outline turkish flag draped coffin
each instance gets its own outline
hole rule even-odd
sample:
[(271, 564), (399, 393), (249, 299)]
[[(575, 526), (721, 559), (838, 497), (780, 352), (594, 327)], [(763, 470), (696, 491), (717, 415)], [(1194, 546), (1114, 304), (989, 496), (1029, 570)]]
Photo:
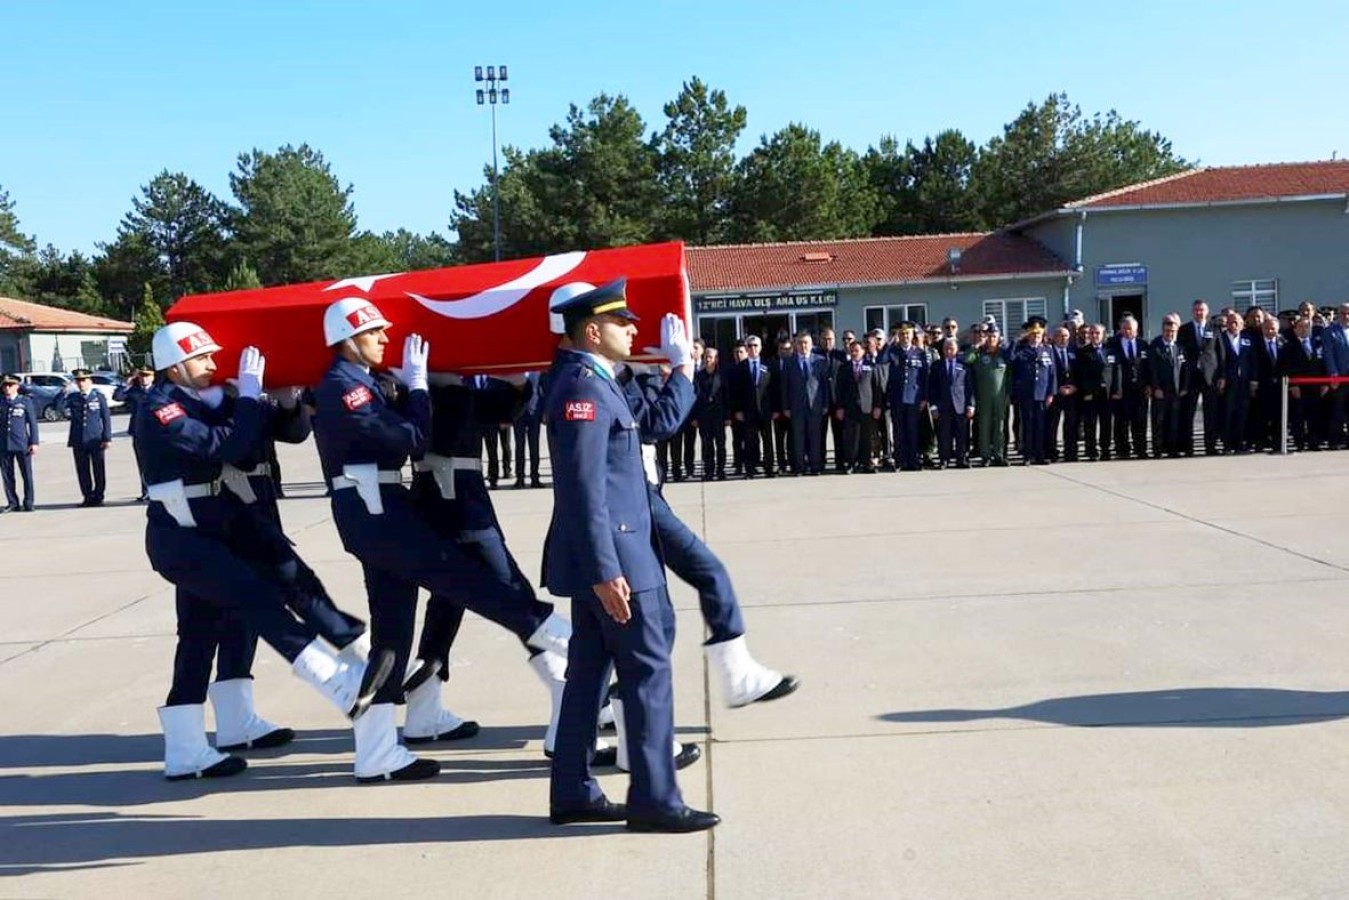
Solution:
[(249, 344), (260, 348), (266, 359), (266, 385), (315, 385), (332, 362), (333, 352), (323, 344), (323, 312), (333, 301), (355, 297), (371, 301), (392, 324), (383, 365), (400, 366), (404, 338), (415, 331), (429, 341), (431, 372), (508, 374), (547, 368), (551, 363), (559, 338), (550, 327), (549, 299), (557, 288), (577, 281), (599, 286), (626, 276), (628, 305), (641, 319), (633, 350), (659, 345), (661, 317), (672, 312), (689, 325), (690, 305), (683, 244), (676, 242), (605, 250), (572, 252), (544, 257), (241, 291), (184, 296), (167, 311), (167, 321), (192, 321), (207, 331), (224, 350), (215, 354), (218, 380), (236, 375), (240, 351)]

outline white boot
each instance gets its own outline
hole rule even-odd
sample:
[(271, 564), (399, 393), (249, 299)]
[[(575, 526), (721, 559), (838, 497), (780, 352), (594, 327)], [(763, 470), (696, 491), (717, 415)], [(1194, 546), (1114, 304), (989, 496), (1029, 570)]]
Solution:
[(721, 683), (724, 701), (732, 708), (743, 706), (761, 699), (774, 699), (795, 691), (797, 684), (796, 680), (763, 666), (753, 659), (748, 650), (744, 635), (731, 640), (706, 646), (705, 651), (710, 666), (717, 674)]
[(172, 781), (208, 777), (221, 777), (236, 774), (246, 768), (246, 761), (218, 752), (209, 745), (206, 738), (204, 704), (159, 707), (158, 712), (165, 741), (165, 777)]
[(339, 660), (350, 663), (364, 663), (368, 661), (371, 648), (371, 641), (370, 632), (367, 630), (351, 643), (340, 649), (337, 656)]
[[(439, 740), (456, 740), (474, 736), (480, 730), (477, 723), (464, 720), (441, 705), (442, 682), (433, 674), (405, 695), (406, 708), (403, 735), (406, 744), (426, 743)], [(414, 661), (409, 674), (419, 668)]]
[(355, 742), (355, 775), (359, 783), (395, 780), (416, 780), (432, 777), (439, 773), (439, 763), (434, 760), (418, 758), (399, 743), (395, 718), (395, 706), (392, 702), (370, 705), (367, 713), (353, 722)]
[(254, 707), (252, 678), (241, 678), (215, 682), (209, 686), (208, 695), (214, 709), (216, 724), (216, 746), (218, 750), (235, 750), (281, 746), (295, 739), (292, 729), (277, 726), (258, 716)]
[[(321, 640), (316, 639), (305, 647), (292, 664), (293, 673), (317, 689), (353, 721), (360, 718), (369, 705), (374, 694), (387, 678), (393, 661), (393, 653), (386, 651), (377, 659), (368, 663), (348, 661), (332, 656)], [(376, 670), (366, 679), (367, 670), (373, 666)]]
[(564, 659), (567, 657), (569, 640), (572, 632), (571, 622), (555, 613), (551, 613), (545, 620), (527, 640), (527, 644), (535, 649), (554, 652)]
[[(610, 701), (613, 708), (617, 739), (616, 765), (621, 771), (630, 772), (629, 755), (626, 728), (626, 724), (623, 717), (623, 701), (615, 694)], [(677, 768), (684, 768), (701, 755), (701, 751), (696, 749), (696, 745), (689, 745), (693, 750), (686, 751), (684, 745), (675, 739), (673, 746), (672, 753), (677, 762)], [(693, 758), (685, 762), (683, 758), (689, 753), (694, 753)]]
[(551, 706), (549, 721), (544, 740), (544, 754), (552, 754), (554, 750), (565, 685), (565, 678), (567, 662), (565, 657), (549, 651), (545, 651), (535, 655), (529, 659), (529, 663), (550, 693)]

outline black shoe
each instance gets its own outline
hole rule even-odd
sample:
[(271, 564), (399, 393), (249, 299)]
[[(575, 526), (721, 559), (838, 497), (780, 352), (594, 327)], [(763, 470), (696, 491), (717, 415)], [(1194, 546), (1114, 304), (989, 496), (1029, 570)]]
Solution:
[[(591, 762), (591, 766), (596, 767), (617, 767), (617, 748), (612, 746), (595, 750)], [(554, 753), (545, 749), (543, 754), (550, 760), (554, 758)]]
[(489, 480), (489, 489), (494, 490), (498, 489), (498, 481), (494, 479)]
[(681, 770), (693, 764), (701, 758), (701, 749), (697, 744), (689, 743), (685, 743), (681, 745), (681, 750), (674, 758), (675, 766), (677, 770)]
[(649, 816), (635, 817), (630, 816), (627, 821), (627, 830), (635, 832), (658, 833), (686, 833), (707, 830), (719, 824), (721, 820), (716, 814), (700, 811), (685, 806), (677, 811)]
[(968, 469), (971, 467), (969, 461), (960, 461), (955, 464), (955, 467), (959, 469)]
[(247, 768), (247, 762), (240, 757), (230, 756), (225, 759), (199, 772), (189, 773), (179, 775), (165, 776), (168, 781), (182, 781), (209, 778), (229, 777), (238, 774)]
[(357, 776), (357, 783), (367, 784), (391, 781), (410, 781), (423, 780), (435, 777), (440, 773), (441, 765), (436, 759), (418, 758), (407, 766), (384, 775), (368, 776)]
[(627, 810), (625, 805), (612, 802), (602, 797), (599, 801), (589, 806), (564, 810), (550, 810), (549, 819), (551, 823), (559, 825), (577, 823), (617, 822), (627, 820)]
[(30, 504), (22, 507), (17, 511), (26, 512), (30, 512), (34, 511), (34, 506)]
[(513, 484), (514, 489), (525, 489), (525, 482), (523, 478), (517, 478)]
[(530, 484), (532, 488), (539, 488), (543, 487), (540, 477), (534, 476), (531, 480)]
[(720, 481), (726, 481), (727, 476), (724, 472), (720, 472), (715, 475), (715, 480)]
[(231, 745), (217, 746), (216, 749), (221, 752), (239, 751), (251, 749), (267, 749), (281, 746), (291, 743), (295, 738), (295, 732), (289, 728), (282, 727), (273, 730), (253, 740)]
[(373, 701), (375, 695), (389, 679), (395, 662), (395, 653), (391, 650), (385, 649), (371, 655), (366, 667), (356, 701), (348, 712), (348, 717), (354, 721), (364, 714)]
[(404, 734), (402, 739), (406, 745), (428, 744), (433, 742), (450, 741), (466, 739), (476, 736), (480, 730), (480, 726), (477, 721), (465, 720), (457, 727), (451, 731), (438, 734), (418, 737), (410, 737)]
[(93, 505), (91, 498), (86, 497), (77, 505), (83, 509), (89, 507)]
[(20, 507), (16, 506), (7, 506), (0, 509), (0, 514), (12, 512), (16, 512), (20, 511)]

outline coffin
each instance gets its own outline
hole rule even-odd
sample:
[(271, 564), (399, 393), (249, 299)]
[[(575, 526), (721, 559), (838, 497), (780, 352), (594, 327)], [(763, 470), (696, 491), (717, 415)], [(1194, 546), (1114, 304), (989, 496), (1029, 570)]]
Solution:
[(577, 281), (598, 286), (625, 275), (629, 306), (641, 319), (634, 348), (659, 345), (659, 319), (672, 312), (690, 324), (690, 303), (683, 244), (675, 242), (605, 250), (572, 252), (543, 257), (240, 291), (183, 296), (166, 313), (167, 321), (191, 321), (203, 327), (225, 349), (216, 355), (217, 379), (235, 376), (240, 351), (251, 343), (267, 357), (265, 380), (268, 385), (314, 385), (330, 365), (334, 353), (324, 345), (322, 323), (325, 307), (341, 298), (358, 297), (372, 301), (393, 324), (384, 363), (388, 366), (401, 365), (403, 337), (416, 331), (429, 341), (431, 371), (442, 372), (508, 374), (548, 367), (559, 339), (550, 326), (549, 300), (555, 288)]

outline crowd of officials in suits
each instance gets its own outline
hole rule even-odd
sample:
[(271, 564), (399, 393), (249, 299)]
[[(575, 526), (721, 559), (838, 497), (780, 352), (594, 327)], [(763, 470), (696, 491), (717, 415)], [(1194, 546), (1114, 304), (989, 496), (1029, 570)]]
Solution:
[[(958, 467), (1008, 465), (1010, 444), (1027, 464), (1193, 455), (1198, 444), (1208, 456), (1279, 449), (1283, 377), (1349, 377), (1349, 304), (1323, 311), (1310, 302), (1276, 317), (1255, 306), (1242, 312), (1227, 307), (1211, 317), (1207, 302), (1194, 301), (1188, 322), (1175, 313), (1165, 316), (1160, 335), (1145, 341), (1134, 318), (1125, 316), (1114, 333), (1075, 314), (1052, 328), (1039, 316), (1024, 323), (1018, 336), (1003, 335), (991, 316), (963, 331), (954, 318), (926, 327), (901, 322), (888, 336), (878, 330), (858, 336), (846, 330), (840, 347), (833, 330), (778, 337), (776, 358), (766, 359), (762, 339), (752, 334), (734, 345), (734, 358), (724, 364), (716, 347), (705, 347), (695, 381), (697, 404), (681, 432), (659, 448), (671, 480), (820, 474), (826, 470), (826, 444), (833, 442), (833, 471), (843, 473)], [(1345, 448), (1349, 385), (1293, 385), (1289, 390), (1289, 440), (1297, 451)], [(695, 466), (695, 448), (701, 448), (701, 467)]]

